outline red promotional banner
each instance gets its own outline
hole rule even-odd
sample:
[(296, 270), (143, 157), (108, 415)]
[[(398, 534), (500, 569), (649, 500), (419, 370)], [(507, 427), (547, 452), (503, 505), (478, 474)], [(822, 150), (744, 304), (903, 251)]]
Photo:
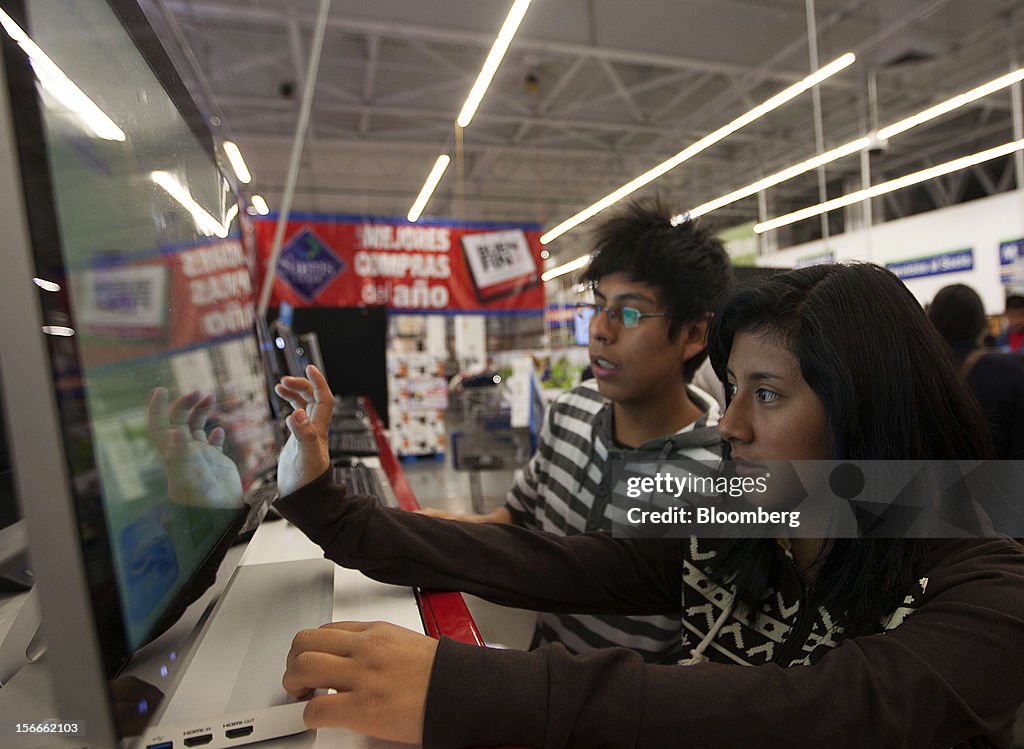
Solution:
[(77, 274), (73, 286), (77, 297), (79, 332), (89, 343), (86, 353), (88, 367), (94, 367), (171, 350), (177, 350), (251, 330), (255, 291), (251, 281), (250, 264), (241, 240), (234, 237), (166, 251), (144, 258), (105, 263)]
[[(278, 262), (271, 298), (271, 307), (286, 302), (295, 307), (322, 306), (384, 306), (397, 311), (482, 311), (543, 310), (544, 294), (540, 279), (541, 259), (540, 231), (538, 226), (432, 223), (411, 224), (399, 219), (346, 216), (296, 216), (289, 220)], [(270, 253), (277, 220), (254, 220), (260, 268), (260, 285)]]

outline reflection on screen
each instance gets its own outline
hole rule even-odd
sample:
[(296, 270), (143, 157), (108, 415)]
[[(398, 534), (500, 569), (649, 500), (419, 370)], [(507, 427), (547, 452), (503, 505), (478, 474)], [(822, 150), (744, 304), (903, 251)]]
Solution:
[(577, 307), (574, 312), (573, 319), (573, 323), (574, 337), (576, 345), (585, 346), (589, 345), (589, 331), (590, 321), (593, 315), (593, 310), (591, 309)]
[[(186, 501), (181, 490), (198, 454), (158, 450), (146, 408), (153, 393), (163, 387), (170, 402), (195, 391), (213, 396), (200, 435), (180, 424), (171, 429), (208, 446), (209, 439), (225, 464), (207, 460), (205, 469), (231, 469), (244, 489), (273, 465), (276, 444), (268, 420), (265, 383), (253, 327), (252, 254), (242, 245), (236, 197), (106, 3), (101, 0), (32, 0), (28, 20), (35, 44), (116, 129), (100, 136), (77, 99), (47, 85), (35, 60), (51, 177), (63, 247), (64, 276), (79, 355), (77, 372), (60, 371), (59, 385), (85, 402), (75, 433), (66, 434), (73, 464), (76, 442), (91, 440), (96, 463), (72, 466), (77, 488), (98, 484), (128, 644), (133, 649), (146, 640), (163, 614), (245, 506), (218, 500), (215, 485), (192, 473)], [(89, 546), (88, 520), (78, 508), (85, 546)]]

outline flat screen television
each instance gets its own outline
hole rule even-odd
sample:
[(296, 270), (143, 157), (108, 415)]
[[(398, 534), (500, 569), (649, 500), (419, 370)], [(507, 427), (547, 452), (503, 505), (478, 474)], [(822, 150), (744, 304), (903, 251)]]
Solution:
[[(0, 6), (0, 216), (5, 318), (0, 330), (0, 378), (11, 427), (14, 477), (26, 513), (31, 549), (47, 549), (34, 558), (49, 658), (62, 669), (57, 684), (61, 717), (86, 720), (89, 742), (112, 746), (147, 722), (152, 704), (109, 692), (124, 664), (212, 582), (217, 565), (250, 514), (250, 495), (275, 465), (277, 448), (267, 403), (266, 380), (255, 330), (252, 252), (242, 237), (237, 194), (218, 166), (211, 136), (138, 3), (119, 0), (2, 0)], [(189, 409), (165, 405), (196, 402), (193, 392), (211, 397), (204, 423), (188, 423)], [(213, 461), (214, 469), (189, 486), (186, 467), (196, 457), (193, 448)], [(176, 438), (188, 430), (195, 441), (188, 450), (176, 452)]]
[(275, 321), (271, 327), (275, 345), (278, 351), (283, 371), (292, 376), (305, 377), (305, 367), (313, 363), (305, 346), (289, 324), (281, 319)]
[(275, 337), (272, 333), (265, 319), (261, 315), (256, 315), (255, 327), (257, 343), (260, 353), (264, 371), (268, 402), (272, 417), (280, 424), (291, 410), (286, 401), (276, 394), (274, 388), (276, 384), (280, 382), (282, 376), (289, 373), (285, 365)]

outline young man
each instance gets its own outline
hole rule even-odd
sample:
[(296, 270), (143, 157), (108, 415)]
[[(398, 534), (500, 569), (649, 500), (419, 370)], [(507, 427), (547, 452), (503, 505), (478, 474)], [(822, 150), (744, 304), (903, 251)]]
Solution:
[[(711, 308), (732, 283), (731, 265), (721, 243), (693, 221), (672, 225), (669, 212), (658, 202), (631, 204), (597, 228), (594, 257), (581, 279), (592, 287), (593, 297), (589, 352), (594, 379), (560, 396), (547, 411), (536, 452), (517, 476), (504, 506), (486, 515), (458, 516), (428, 509), (425, 514), (468, 521), (510, 523), (563, 535), (612, 530), (610, 460), (626, 457), (647, 460), (686, 458), (710, 463), (719, 459), (718, 405), (708, 393), (687, 384), (706, 358), (705, 339)], [(640, 617), (581, 616), (544, 613), (539, 616), (533, 646), (559, 641), (575, 654), (602, 647), (621, 646), (636, 650), (649, 662), (675, 662), (682, 654), (680, 615)]]

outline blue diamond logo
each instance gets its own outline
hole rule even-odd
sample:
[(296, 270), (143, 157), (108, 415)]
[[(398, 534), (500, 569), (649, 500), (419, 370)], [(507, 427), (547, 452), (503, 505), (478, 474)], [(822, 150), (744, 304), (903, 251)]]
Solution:
[(278, 259), (277, 274), (308, 302), (312, 302), (319, 293), (348, 266), (327, 244), (310, 229), (306, 227), (293, 237), (282, 249)]

